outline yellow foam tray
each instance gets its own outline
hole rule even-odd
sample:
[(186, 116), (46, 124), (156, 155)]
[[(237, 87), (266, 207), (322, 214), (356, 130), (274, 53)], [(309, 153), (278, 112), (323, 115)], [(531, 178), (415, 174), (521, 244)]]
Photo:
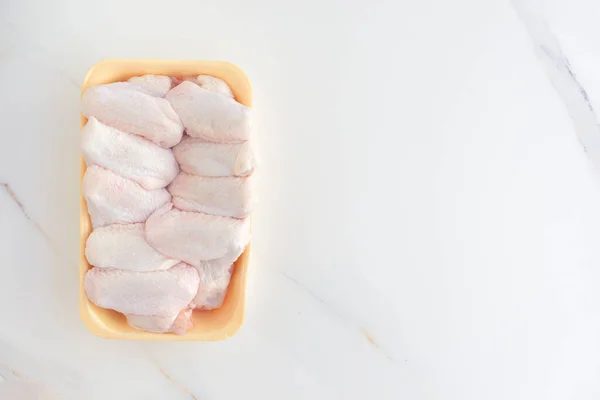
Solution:
[[(103, 338), (127, 340), (184, 341), (214, 341), (229, 338), (237, 332), (243, 323), (245, 308), (245, 293), (250, 251), (250, 244), (235, 263), (230, 285), (222, 307), (216, 310), (206, 311), (194, 311), (192, 319), (195, 326), (184, 335), (151, 333), (133, 329), (128, 325), (124, 316), (116, 311), (101, 308), (96, 306), (88, 300), (83, 287), (84, 275), (91, 267), (85, 256), (85, 243), (92, 229), (86, 203), (81, 193), (81, 181), (80, 182), (80, 287), (79, 293), (80, 315), (86, 327), (94, 334)], [(222, 79), (230, 86), (237, 101), (246, 106), (252, 106), (252, 92), (250, 83), (244, 72), (236, 66), (226, 62), (208, 61), (146, 60), (126, 59), (107, 59), (96, 64), (88, 72), (82, 84), (82, 92), (91, 86), (126, 80), (131, 77), (149, 74), (165, 75), (179, 77), (206, 74)], [(81, 157), (81, 179), (86, 171), (86, 164)], [(81, 115), (81, 127), (88, 120)]]

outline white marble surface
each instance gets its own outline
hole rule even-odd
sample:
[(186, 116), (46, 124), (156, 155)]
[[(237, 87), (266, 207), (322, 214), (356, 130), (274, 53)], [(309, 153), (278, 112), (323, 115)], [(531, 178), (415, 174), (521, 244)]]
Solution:
[[(262, 0), (106, 2), (59, 0), (45, 2), (8, 0), (0, 3), (0, 183), (0, 399), (422, 399), (467, 400), (598, 399), (600, 390), (600, 180), (591, 166), (600, 147), (596, 109), (600, 109), (600, 28), (596, 28), (599, 6), (593, 1), (394, 0), (285, 2)], [(246, 324), (233, 339), (216, 343), (149, 343), (100, 340), (88, 333), (77, 317), (78, 212), (78, 98), (81, 80), (91, 64), (108, 57), (125, 57), (228, 60), (241, 66), (253, 81), (260, 169), (260, 208), (256, 211)]]

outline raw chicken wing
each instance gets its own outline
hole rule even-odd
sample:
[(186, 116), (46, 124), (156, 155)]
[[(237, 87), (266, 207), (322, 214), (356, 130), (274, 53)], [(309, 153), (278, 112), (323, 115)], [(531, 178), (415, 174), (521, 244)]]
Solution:
[(103, 268), (117, 268), (134, 271), (148, 271), (168, 269), (178, 263), (178, 260), (170, 259), (159, 253), (146, 242), (145, 235), (145, 228), (143, 222), (133, 224), (115, 224), (94, 229), (88, 238), (86, 244), (85, 255), (91, 265)]
[(185, 334), (193, 325), (191, 320), (192, 310), (191, 308), (187, 308), (176, 314), (168, 317), (136, 315), (130, 314), (126, 315), (129, 325), (134, 328), (151, 332), (160, 333), (172, 332), (181, 335)]
[(233, 92), (226, 82), (218, 78), (212, 76), (206, 75), (200, 75), (196, 76), (189, 76), (182, 78), (173, 78), (173, 86), (177, 86), (184, 81), (188, 81), (193, 83), (207, 90), (224, 95), (230, 98), (234, 98)]
[(249, 215), (252, 210), (254, 203), (252, 187), (252, 177), (202, 177), (181, 172), (167, 188), (173, 197), (172, 203), (179, 209), (187, 211), (193, 211), (222, 216), (238, 218), (244, 218)]
[(200, 139), (196, 139), (186, 135), (180, 143), (172, 149), (182, 171), (192, 174), (209, 177), (228, 176), (245, 176), (250, 174), (254, 170), (255, 164), (255, 158), (249, 141), (238, 143), (221, 143), (207, 142)]
[(192, 81), (201, 87), (207, 90), (218, 93), (222, 94), (230, 98), (234, 98), (231, 88), (227, 84), (227, 83), (220, 79), (212, 76), (206, 75), (199, 75)]
[(221, 143), (228, 143), (245, 141), (249, 138), (250, 130), (250, 109), (238, 103), (234, 100), (224, 95), (207, 90), (192, 82), (185, 81), (169, 91), (165, 97), (173, 107), (181, 119), (188, 135), (209, 141)]
[(145, 75), (143, 76), (133, 77), (128, 80), (128, 82), (145, 90), (149, 92), (153, 95), (159, 97), (164, 97), (169, 90), (171, 89), (172, 85), (172, 81), (171, 77), (167, 76), (155, 75)]
[(233, 270), (233, 265), (213, 263), (209, 262), (196, 267), (200, 277), (200, 282), (198, 291), (193, 301), (194, 304), (197, 309), (209, 310), (221, 307), (224, 300)]
[(91, 165), (87, 169), (82, 181), (82, 193), (86, 201), (91, 219), (94, 228), (116, 223), (132, 223), (143, 222), (158, 208), (169, 202), (170, 196), (166, 189), (147, 190), (138, 184), (132, 181), (115, 174), (110, 171), (95, 165)]
[(170, 202), (159, 209), (149, 217), (146, 223), (146, 238), (150, 245), (166, 256), (184, 261), (195, 266), (202, 265), (203, 261), (220, 259), (225, 257), (234, 260), (243, 252), (250, 239), (250, 219), (240, 219), (176, 210)]
[(104, 124), (92, 117), (88, 121), (82, 131), (82, 154), (88, 165), (95, 164), (108, 169), (117, 174), (135, 181), (147, 189), (154, 189), (166, 187), (177, 175), (179, 170), (177, 162), (171, 150), (162, 148), (138, 136), (120, 131)]
[(198, 291), (199, 277), (196, 269), (183, 263), (181, 263), (167, 270), (146, 272), (136, 272), (117, 269), (93, 268), (87, 272), (84, 281), (84, 288), (89, 299), (99, 307), (116, 310), (122, 313), (144, 316), (169, 317), (175, 316), (188, 307)]
[(87, 117), (93, 116), (103, 123), (123, 131), (141, 136), (165, 148), (173, 147), (182, 139), (183, 127), (181, 121), (167, 100), (156, 96), (138, 85), (127, 82), (117, 82), (108, 84), (90, 87), (84, 93), (81, 100), (82, 108), (82, 114)]

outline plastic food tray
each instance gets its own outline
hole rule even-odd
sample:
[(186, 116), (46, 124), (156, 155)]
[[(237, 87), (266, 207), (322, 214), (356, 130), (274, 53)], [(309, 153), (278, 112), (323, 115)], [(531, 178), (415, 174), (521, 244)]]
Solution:
[[(194, 325), (184, 336), (170, 333), (153, 333), (136, 330), (127, 325), (125, 316), (115, 311), (97, 307), (89, 301), (83, 288), (83, 279), (85, 274), (91, 267), (85, 256), (85, 243), (92, 229), (86, 203), (81, 193), (81, 181), (80, 182), (80, 284), (79, 297), (81, 318), (87, 328), (94, 334), (103, 338), (127, 340), (184, 341), (209, 341), (222, 340), (230, 337), (238, 331), (243, 322), (245, 310), (245, 297), (247, 273), (250, 251), (250, 244), (235, 263), (228, 291), (222, 307), (212, 311), (194, 311), (192, 318)], [(179, 77), (206, 74), (222, 79), (229, 84), (237, 101), (246, 106), (252, 106), (252, 92), (250, 83), (244, 72), (236, 66), (227, 62), (207, 61), (108, 59), (98, 63), (89, 70), (82, 84), (82, 91), (91, 86), (126, 80), (131, 77), (149, 74), (166, 75)], [(86, 171), (86, 164), (81, 157), (81, 180)], [(81, 115), (81, 127), (88, 120)]]

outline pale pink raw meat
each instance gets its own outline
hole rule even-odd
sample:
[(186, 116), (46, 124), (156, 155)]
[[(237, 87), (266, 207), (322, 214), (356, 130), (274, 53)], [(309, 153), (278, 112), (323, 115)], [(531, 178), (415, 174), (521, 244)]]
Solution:
[(196, 267), (198, 271), (200, 279), (199, 289), (193, 301), (196, 309), (209, 310), (221, 307), (224, 300), (233, 270), (233, 264), (228, 264), (207, 262)]
[(194, 79), (190, 80), (205, 89), (214, 92), (219, 93), (226, 96), (230, 98), (234, 97), (231, 89), (226, 82), (218, 78), (212, 76), (206, 75), (199, 75)]
[(152, 75), (148, 75), (140, 76), (130, 78), (128, 82), (145, 90), (149, 92), (153, 95), (159, 97), (164, 97), (169, 90), (171, 89), (172, 85), (172, 81), (171, 77), (167, 76), (157, 75)]
[(135, 84), (124, 82), (117, 82), (103, 85), (93, 86), (85, 91), (81, 99), (82, 114), (87, 117), (94, 117), (106, 124), (122, 131), (138, 135), (166, 148), (174, 147), (181, 139), (183, 134), (183, 126), (181, 120), (168, 101), (155, 95)]
[(245, 218), (251, 213), (255, 201), (252, 189), (252, 177), (205, 177), (184, 173), (180, 173), (167, 188), (173, 197), (172, 203), (178, 208), (187, 211), (193, 211), (222, 216), (238, 218)]
[(86, 244), (85, 255), (91, 265), (103, 268), (117, 268), (135, 271), (148, 271), (168, 269), (181, 261), (170, 259), (159, 253), (146, 242), (145, 235), (145, 227), (143, 223), (134, 223), (132, 224), (114, 224), (94, 229), (88, 238)]
[(198, 291), (199, 283), (199, 276), (196, 269), (181, 262), (170, 269), (150, 272), (139, 272), (116, 269), (92, 268), (86, 273), (84, 281), (84, 288), (90, 301), (100, 307), (115, 310), (122, 313), (144, 316), (171, 317), (176, 315), (189, 306)]
[[(86, 241), (85, 255), (94, 267), (85, 273), (83, 287), (90, 301), (100, 307), (116, 310), (124, 315), (131, 327), (149, 332), (185, 334), (192, 326), (192, 309), (209, 310), (221, 307), (225, 299), (235, 262), (250, 241), (250, 215), (255, 201), (250, 185), (256, 161), (249, 142), (251, 109), (235, 101), (231, 88), (221, 79), (207, 75), (179, 78), (149, 74), (130, 78), (128, 82), (120, 82), (88, 88), (82, 96), (82, 113), (89, 119), (82, 131), (82, 154), (89, 166), (82, 182), (82, 193), (86, 200), (94, 229)], [(182, 142), (184, 130), (187, 134)]]
[(170, 203), (159, 209), (149, 217), (146, 223), (146, 238), (150, 245), (166, 256), (184, 261), (195, 266), (202, 265), (202, 261), (221, 259), (225, 257), (234, 261), (243, 252), (250, 239), (250, 219), (239, 219), (178, 210)]
[(200, 75), (196, 76), (188, 76), (181, 78), (173, 78), (173, 87), (179, 85), (182, 81), (187, 81), (191, 82), (207, 90), (224, 95), (230, 98), (234, 98), (233, 92), (229, 86), (226, 82), (218, 78), (208, 75)]
[(181, 142), (172, 149), (181, 170), (188, 173), (197, 175), (210, 177), (231, 176), (245, 176), (251, 174), (255, 167), (255, 157), (249, 141), (238, 143), (220, 143), (208, 142), (185, 135)]
[(169, 202), (170, 196), (166, 189), (147, 190), (135, 182), (119, 176), (108, 170), (92, 164), (87, 169), (82, 181), (82, 192), (87, 204), (93, 227), (95, 228), (117, 223), (132, 223), (143, 222), (158, 208)]
[(170, 90), (165, 97), (171, 104), (182, 121), (188, 135), (209, 141), (221, 143), (229, 143), (245, 141), (250, 137), (250, 109), (238, 103), (233, 99), (221, 94), (207, 90), (194, 83), (188, 81), (184, 81), (177, 86)]
[(82, 154), (88, 165), (95, 164), (106, 168), (119, 175), (137, 182), (147, 189), (154, 189), (166, 187), (178, 174), (179, 168), (173, 153), (170, 149), (165, 149), (136, 135), (130, 134), (108, 126), (91, 117), (82, 130)]
[(193, 325), (191, 320), (192, 310), (191, 308), (186, 308), (177, 314), (166, 317), (158, 316), (151, 316), (128, 314), (126, 315), (128, 323), (130, 326), (136, 329), (157, 333), (164, 333), (171, 332), (180, 335), (185, 334)]

